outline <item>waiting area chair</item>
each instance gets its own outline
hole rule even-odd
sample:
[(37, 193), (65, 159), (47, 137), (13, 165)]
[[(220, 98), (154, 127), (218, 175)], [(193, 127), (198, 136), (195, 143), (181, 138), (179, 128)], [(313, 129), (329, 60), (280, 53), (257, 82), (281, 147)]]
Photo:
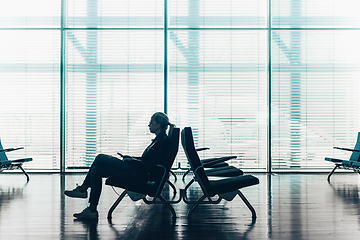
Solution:
[[(219, 204), (223, 198), (224, 200), (230, 201), (234, 199), (237, 194), (240, 197), (252, 213), (253, 220), (256, 219), (256, 214), (255, 210), (239, 189), (250, 186), (254, 185), (259, 184), (259, 179), (251, 175), (241, 175), (233, 177), (219, 178), (210, 180), (201, 162), (195, 147), (191, 127), (185, 127), (181, 133), (181, 141), (184, 151), (189, 162), (192, 170), (194, 173), (194, 177), (195, 181), (199, 184), (202, 190), (203, 194), (197, 201), (191, 201), (187, 198), (186, 189), (182, 189), (181, 191), (185, 191), (181, 195), (183, 196), (184, 202), (188, 204), (192, 204), (192, 206), (189, 210), (187, 217), (191, 218), (192, 213), (195, 209), (195, 208), (201, 204)], [(211, 198), (217, 196), (216, 201)]]
[(174, 208), (169, 204), (178, 203), (181, 201), (181, 198), (175, 201), (170, 201), (165, 199), (161, 194), (163, 190), (165, 184), (168, 180), (171, 167), (172, 166), (178, 151), (179, 143), (179, 138), (180, 132), (179, 128), (174, 128), (171, 135), (169, 137), (170, 142), (169, 147), (167, 151), (166, 157), (160, 161), (160, 164), (156, 165), (134, 160), (133, 163), (138, 165), (138, 167), (145, 169), (148, 173), (152, 175), (155, 180), (151, 182), (146, 182), (146, 184), (138, 184), (131, 182), (117, 181), (117, 179), (107, 178), (105, 184), (108, 185), (123, 188), (124, 190), (108, 211), (108, 219), (111, 220), (113, 212), (125, 196), (128, 195), (133, 201), (137, 201), (142, 199), (146, 204), (162, 204), (166, 206), (171, 212), (174, 219), (176, 218), (176, 214)]
[[(243, 171), (235, 167), (229, 165), (226, 161), (236, 158), (236, 156), (228, 156), (224, 157), (212, 158), (201, 160), (201, 158), (199, 162), (192, 162), (193, 165), (190, 168), (187, 173), (193, 170), (190, 169), (195, 169), (201, 166), (203, 166), (205, 172), (207, 176), (212, 177), (232, 177), (239, 176), (243, 175)], [(197, 179), (193, 178), (192, 179), (185, 187), (185, 193), (187, 190), (196, 180)], [(186, 141), (185, 138), (185, 134), (181, 134), (181, 139), (182, 143)], [(200, 151), (204, 150), (208, 150), (210, 148), (201, 148)], [(195, 148), (196, 152), (199, 152), (199, 148)], [(185, 181), (184, 177), (182, 181)]]
[(16, 148), (12, 148), (4, 149), (1, 143), (1, 139), (0, 142), (0, 172), (2, 172), (4, 170), (10, 170), (21, 169), (22, 171), (25, 175), (27, 179), (27, 181), (29, 181), (29, 177), (27, 173), (25, 171), (22, 166), (25, 162), (29, 162), (33, 160), (32, 158), (26, 158), (13, 160), (9, 160), (6, 155), (6, 152), (9, 152), (21, 149), (23, 149), (23, 147)]
[(360, 132), (359, 132), (357, 137), (357, 141), (355, 145), (354, 149), (335, 147), (333, 148), (336, 149), (348, 151), (351, 151), (352, 153), (349, 160), (344, 160), (326, 157), (325, 158), (326, 161), (334, 162), (335, 166), (328, 176), (327, 180), (330, 182), (330, 178), (337, 168), (338, 169), (343, 169), (352, 170), (355, 172), (360, 173)]

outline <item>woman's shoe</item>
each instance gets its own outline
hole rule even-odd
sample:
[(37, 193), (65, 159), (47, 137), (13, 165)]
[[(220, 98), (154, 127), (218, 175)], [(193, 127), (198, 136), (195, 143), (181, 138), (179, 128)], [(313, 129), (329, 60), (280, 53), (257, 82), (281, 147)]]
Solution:
[(65, 190), (64, 193), (66, 196), (76, 198), (87, 198), (87, 191), (82, 192), (80, 189), (80, 186), (77, 186), (75, 189), (71, 190)]
[(98, 211), (95, 210), (95, 212), (90, 211), (89, 207), (85, 208), (81, 213), (77, 213), (73, 214), (74, 217), (78, 219), (98, 219)]

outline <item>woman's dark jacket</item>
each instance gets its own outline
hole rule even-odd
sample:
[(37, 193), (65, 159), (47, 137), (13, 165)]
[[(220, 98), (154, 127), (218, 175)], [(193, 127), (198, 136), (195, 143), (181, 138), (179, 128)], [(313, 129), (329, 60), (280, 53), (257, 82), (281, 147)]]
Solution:
[[(141, 157), (136, 159), (142, 162), (148, 163), (154, 165), (161, 165), (165, 158), (170, 144), (169, 138), (164, 131), (156, 136), (156, 138), (152, 140), (151, 144), (145, 149)], [(158, 175), (151, 166), (144, 165), (138, 164), (133, 161), (128, 162), (136, 167), (135, 176), (135, 180), (138, 184), (142, 184), (147, 182), (156, 181), (154, 175)]]

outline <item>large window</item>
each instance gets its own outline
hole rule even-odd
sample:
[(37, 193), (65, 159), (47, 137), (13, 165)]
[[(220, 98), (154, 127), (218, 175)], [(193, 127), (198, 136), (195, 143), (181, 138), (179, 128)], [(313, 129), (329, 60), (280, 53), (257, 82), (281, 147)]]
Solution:
[[(348, 153), (332, 150), (332, 146), (352, 147), (360, 127), (359, 98), (360, 84), (360, 48), (358, 41), (360, 34), (360, 17), (357, 11), (360, 5), (357, 0), (228, 0), (221, 1), (204, 0), (32, 0), (0, 1), (0, 113), (0, 136), (4, 147), (25, 146), (25, 151), (12, 152), (9, 158), (32, 157), (34, 161), (26, 165), (26, 169), (59, 170), (88, 167), (99, 152), (112, 154), (118, 151), (139, 156), (152, 137), (147, 128), (149, 117), (156, 111), (165, 111), (179, 128), (189, 126), (193, 128), (196, 145), (212, 148), (201, 153), (202, 157), (238, 155), (230, 164), (240, 168), (264, 171), (315, 170), (332, 167), (323, 160), (325, 156), (348, 157)], [(175, 166), (187, 167), (186, 160), (181, 148)]]
[[(181, 127), (186, 126), (191, 126), (194, 133), (195, 142), (198, 147), (210, 147), (210, 151), (201, 152), (202, 157), (233, 155), (240, 156), (231, 163), (238, 167), (266, 170), (267, 164), (267, 62), (268, 58), (266, 25), (267, 19), (267, 4), (266, 0), (256, 1), (209, 1), (178, 0), (169, 2), (169, 42), (168, 46), (169, 74), (169, 113)], [(177, 160), (186, 163), (185, 158), (180, 154)]]
[(353, 147), (356, 140), (357, 133), (360, 129), (359, 113), (360, 61), (359, 56), (360, 46), (356, 43), (360, 36), (360, 19), (355, 9), (359, 9), (360, 5), (359, 1), (330, 1), (318, 0), (314, 1), (286, 0), (272, 0), (271, 32), (271, 114), (272, 118), (271, 133), (271, 153), (273, 169), (318, 169), (331, 165), (324, 162), (324, 156), (334, 156), (348, 160), (350, 152), (332, 150), (332, 146), (344, 146)]
[(149, 143), (152, 137), (148, 131), (147, 125), (152, 114), (156, 111), (163, 111), (164, 102), (163, 55), (164, 57), (163, 0), (133, 0), (129, 1), (91, 0), (87, 1), (66, 1), (64, 38), (65, 46), (65, 73), (65, 119), (66, 124), (65, 133), (66, 168), (89, 166), (97, 154), (102, 153), (114, 154), (117, 150), (125, 154), (140, 155)]
[(38, 169), (59, 169), (60, 165), (60, 77), (61, 43), (60, 19), (61, 13), (61, 1), (44, 0), (24, 1), (15, 0), (13, 1), (0, 1), (0, 137), (5, 148), (18, 147), (25, 147), (25, 149), (8, 153), (10, 159), (24, 158), (26, 156), (31, 157), (35, 160), (25, 168)]

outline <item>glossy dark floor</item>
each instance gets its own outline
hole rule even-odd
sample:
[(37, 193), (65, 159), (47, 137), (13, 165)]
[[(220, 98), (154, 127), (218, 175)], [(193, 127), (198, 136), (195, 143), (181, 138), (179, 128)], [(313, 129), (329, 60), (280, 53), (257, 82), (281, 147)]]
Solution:
[[(247, 188), (242, 191), (257, 211), (256, 223), (252, 223), (251, 214), (238, 196), (231, 202), (223, 202), (218, 205), (202, 206), (195, 210), (191, 221), (185, 217), (189, 206), (182, 202), (174, 206), (178, 216), (175, 222), (171, 220), (171, 213), (163, 206), (148, 206), (141, 201), (134, 203), (127, 196), (113, 214), (112, 223), (109, 223), (106, 217), (109, 208), (117, 197), (112, 188), (108, 186), (104, 186), (99, 208), (100, 219), (96, 222), (75, 221), (71, 215), (75, 212), (80, 212), (87, 204), (87, 200), (66, 198), (62, 193), (64, 189), (72, 188), (84, 178), (84, 174), (30, 174), (30, 180), (27, 185), (23, 174), (4, 174), (0, 176), (0, 239), (132, 239), (194, 239), (198, 240), (225, 239), (332, 239), (360, 239), (360, 174), (333, 174), (331, 185), (326, 181), (326, 174), (255, 174), (260, 180), (260, 184)], [(191, 191), (191, 196), (195, 197), (199, 196), (199, 189), (195, 184)], [(175, 183), (179, 187), (183, 187), (184, 183), (180, 179)]]

